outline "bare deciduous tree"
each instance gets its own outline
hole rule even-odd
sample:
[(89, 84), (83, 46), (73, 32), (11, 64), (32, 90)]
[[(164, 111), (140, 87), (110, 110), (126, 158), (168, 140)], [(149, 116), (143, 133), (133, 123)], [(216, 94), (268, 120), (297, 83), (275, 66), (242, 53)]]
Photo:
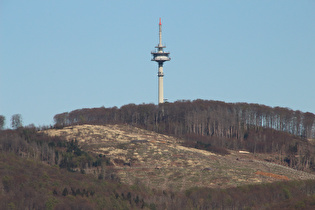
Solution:
[(1, 131), (4, 127), (5, 121), (5, 117), (2, 115), (0, 115), (0, 129)]
[(21, 114), (14, 114), (13, 116), (12, 114), (11, 120), (11, 124), (12, 128), (16, 129), (23, 126), (22, 123), (22, 118)]

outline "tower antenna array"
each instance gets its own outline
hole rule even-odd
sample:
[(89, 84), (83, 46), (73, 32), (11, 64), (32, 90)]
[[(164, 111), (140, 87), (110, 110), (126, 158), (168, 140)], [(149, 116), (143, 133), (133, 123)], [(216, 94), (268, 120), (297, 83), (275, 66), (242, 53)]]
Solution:
[(169, 56), (170, 52), (166, 52), (162, 49), (167, 47), (165, 46), (163, 46), (162, 43), (162, 28), (161, 17), (159, 20), (159, 44), (154, 48), (158, 48), (156, 50), (151, 52), (151, 53), (153, 57), (151, 60), (152, 61), (156, 61), (158, 64), (158, 102), (159, 104), (164, 103), (163, 86), (163, 79), (164, 75), (163, 70), (163, 63), (166, 61), (170, 61), (171, 59)]

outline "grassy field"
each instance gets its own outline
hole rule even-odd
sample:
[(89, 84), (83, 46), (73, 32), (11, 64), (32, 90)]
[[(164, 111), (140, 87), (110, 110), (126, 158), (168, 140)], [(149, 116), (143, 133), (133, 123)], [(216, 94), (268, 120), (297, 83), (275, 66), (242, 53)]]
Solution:
[(238, 151), (229, 151), (231, 154), (223, 156), (206, 151), (182, 146), (180, 139), (126, 125), (108, 125), (104, 126), (88, 125), (78, 125), (62, 128), (64, 129), (54, 129), (42, 131), (51, 136), (61, 136), (68, 140), (77, 140), (82, 149), (98, 154), (102, 154), (110, 158), (113, 165), (113, 169), (124, 183), (132, 185), (140, 182), (152, 188), (163, 189), (183, 190), (193, 187), (225, 188), (238, 186), (246, 184), (265, 183), (283, 180), (294, 180), (315, 179), (315, 175), (308, 173), (296, 170), (277, 164), (265, 161), (268, 156), (263, 154), (257, 155), (249, 153), (241, 153)]

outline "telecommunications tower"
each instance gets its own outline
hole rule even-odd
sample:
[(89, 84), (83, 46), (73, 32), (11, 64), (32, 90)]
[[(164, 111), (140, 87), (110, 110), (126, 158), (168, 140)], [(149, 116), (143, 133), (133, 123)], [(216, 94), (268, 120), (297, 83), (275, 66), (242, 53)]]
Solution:
[(169, 56), (170, 52), (166, 52), (162, 49), (166, 47), (167, 46), (163, 46), (162, 43), (162, 28), (161, 19), (160, 17), (159, 24), (159, 44), (154, 48), (158, 48), (157, 49), (156, 51), (152, 51), (151, 53), (153, 57), (151, 60), (152, 61), (156, 61), (158, 64), (158, 103), (160, 104), (164, 102), (163, 89), (163, 75), (164, 77), (163, 70), (163, 63), (166, 61), (170, 61), (171, 59)]

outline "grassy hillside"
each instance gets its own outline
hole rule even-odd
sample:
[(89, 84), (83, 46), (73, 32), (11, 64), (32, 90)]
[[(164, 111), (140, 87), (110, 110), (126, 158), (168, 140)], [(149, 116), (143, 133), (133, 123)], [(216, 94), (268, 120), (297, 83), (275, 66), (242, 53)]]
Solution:
[[(192, 187), (199, 187), (224, 188), (240, 186), (246, 184), (264, 183), (282, 180), (296, 180), (315, 179), (315, 175), (310, 173), (295, 170), (285, 166), (269, 162), (262, 160), (271, 156), (262, 154), (258, 155), (230, 150), (229, 154), (223, 155), (213, 153), (208, 151), (182, 146), (182, 140), (177, 138), (141, 129), (126, 125), (108, 125), (104, 126), (90, 125), (79, 125), (66, 127), (62, 129), (52, 129), (43, 132), (51, 136), (57, 136), (62, 137), (68, 140), (77, 140), (82, 148), (86, 151), (104, 155), (109, 158), (113, 169), (117, 174), (123, 183), (130, 184), (140, 182), (147, 186), (166, 190), (170, 188), (173, 190), (185, 190)], [(90, 174), (97, 171), (90, 170)]]

